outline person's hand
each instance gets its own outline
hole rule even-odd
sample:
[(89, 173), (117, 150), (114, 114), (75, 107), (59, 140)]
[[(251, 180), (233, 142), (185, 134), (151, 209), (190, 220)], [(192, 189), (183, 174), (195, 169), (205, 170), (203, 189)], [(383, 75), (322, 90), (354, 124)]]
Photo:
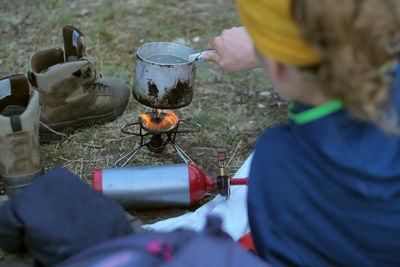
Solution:
[(216, 63), (221, 69), (229, 71), (244, 71), (253, 68), (260, 67), (253, 45), (253, 43), (247, 31), (244, 27), (234, 27), (232, 28), (223, 30), (220, 35), (210, 40), (208, 44), (209, 49), (213, 49), (217, 52), (209, 52), (203, 55), (204, 60)]

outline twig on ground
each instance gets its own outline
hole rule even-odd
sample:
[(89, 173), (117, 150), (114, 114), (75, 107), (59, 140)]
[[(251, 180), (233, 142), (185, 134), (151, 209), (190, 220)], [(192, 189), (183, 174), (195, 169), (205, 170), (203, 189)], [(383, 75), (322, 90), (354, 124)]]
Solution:
[(41, 125), (47, 129), (48, 130), (56, 134), (61, 136), (68, 137), (68, 135), (54, 130), (48, 126), (44, 123), (40, 121), (39, 121)]
[(93, 162), (93, 160), (83, 160), (83, 158), (77, 159), (66, 159), (60, 156), (59, 158), (65, 161), (70, 162), (82, 162), (80, 161), (85, 162)]
[(233, 155), (232, 156), (226, 165), (227, 167), (229, 165), (232, 160), (235, 156), (236, 153), (242, 142), (242, 140), (240, 140), (234, 151)]

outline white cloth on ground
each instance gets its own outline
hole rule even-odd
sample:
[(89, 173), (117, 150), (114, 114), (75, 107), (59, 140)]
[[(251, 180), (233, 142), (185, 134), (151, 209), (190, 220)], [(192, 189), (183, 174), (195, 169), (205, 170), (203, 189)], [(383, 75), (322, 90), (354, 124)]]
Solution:
[[(231, 186), (231, 196), (227, 199), (219, 195), (193, 212), (190, 212), (180, 216), (163, 220), (152, 224), (144, 225), (143, 227), (149, 230), (166, 231), (171, 231), (180, 228), (185, 228), (200, 231), (205, 224), (207, 215), (210, 214), (217, 215), (223, 219), (223, 228), (227, 233), (231, 235), (234, 240), (238, 239), (249, 231), (249, 228), (247, 212), (247, 186), (243, 185), (238, 186)], [(233, 177), (234, 178), (243, 178), (249, 176), (250, 165), (253, 154), (251, 154), (246, 160)]]

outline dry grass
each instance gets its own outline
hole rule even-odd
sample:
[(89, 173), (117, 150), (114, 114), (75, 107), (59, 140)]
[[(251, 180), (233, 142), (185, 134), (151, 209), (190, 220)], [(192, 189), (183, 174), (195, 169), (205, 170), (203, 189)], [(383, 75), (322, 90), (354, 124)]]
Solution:
[[(201, 0), (197, 1), (179, 0), (97, 0), (66, 1), (52, 0), (16, 0), (12, 1), (0, 0), (0, 67), (1, 77), (17, 73), (26, 73), (30, 56), (39, 49), (53, 47), (62, 47), (62, 27), (67, 24), (73, 25), (84, 32), (88, 39), (88, 55), (97, 60), (97, 68), (106, 77), (114, 76), (122, 79), (131, 86), (135, 67), (135, 51), (143, 42), (162, 41), (170, 41), (183, 43), (199, 51), (207, 48), (207, 41), (223, 29), (239, 25), (233, 1), (227, 0)], [(252, 151), (255, 140), (262, 130), (272, 124), (286, 119), (285, 105), (273, 92), (262, 70), (254, 70), (243, 73), (229, 73), (222, 71), (214, 65), (208, 63), (197, 70), (195, 94), (191, 104), (175, 111), (179, 118), (200, 123), (203, 127), (203, 132), (179, 137), (177, 143), (197, 164), (206, 173), (215, 172), (217, 167), (216, 148), (227, 148), (229, 158), (229, 174), (233, 175)], [(132, 99), (124, 114), (113, 122), (80, 129), (63, 142), (41, 146), (42, 163), (47, 171), (57, 165), (66, 167), (89, 183), (94, 169), (99, 168), (113, 167), (116, 160), (122, 155), (134, 149), (138, 144), (139, 138), (125, 135), (119, 131), (123, 124), (137, 121), (139, 114), (149, 110)], [(162, 154), (151, 153), (144, 147), (130, 163), (130, 166), (170, 164), (182, 162), (170, 145)], [(146, 222), (152, 222), (185, 212), (186, 209), (155, 211), (134, 211)]]

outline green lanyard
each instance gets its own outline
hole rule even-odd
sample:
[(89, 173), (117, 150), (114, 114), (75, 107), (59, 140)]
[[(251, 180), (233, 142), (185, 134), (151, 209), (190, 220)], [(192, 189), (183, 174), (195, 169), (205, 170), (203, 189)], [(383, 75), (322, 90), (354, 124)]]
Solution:
[(332, 113), (339, 110), (343, 107), (343, 102), (337, 98), (326, 103), (312, 108), (299, 113), (293, 113), (293, 109), (298, 105), (294, 103), (293, 103), (289, 105), (288, 114), (289, 118), (293, 120), (296, 124), (303, 124), (316, 120)]

